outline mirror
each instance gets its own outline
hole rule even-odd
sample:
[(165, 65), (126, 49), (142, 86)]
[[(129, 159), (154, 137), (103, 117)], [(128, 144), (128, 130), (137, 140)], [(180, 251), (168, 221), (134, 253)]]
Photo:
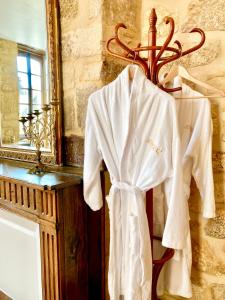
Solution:
[(53, 108), (48, 114), (55, 112), (51, 127), (51, 131), (49, 143), (46, 138), (42, 147), (43, 161), (52, 164), (61, 164), (61, 152), (60, 99), (61, 101), (60, 72), (59, 35), (58, 1), (54, 0), (0, 0), (0, 111), (0, 130), (1, 134), (0, 151), (0, 156), (8, 158), (35, 161), (35, 149), (34, 145), (24, 132), (23, 125), (19, 120), (22, 117), (33, 114), (34, 111), (42, 112), (39, 116), (40, 119), (45, 112), (41, 109), (51, 103)]

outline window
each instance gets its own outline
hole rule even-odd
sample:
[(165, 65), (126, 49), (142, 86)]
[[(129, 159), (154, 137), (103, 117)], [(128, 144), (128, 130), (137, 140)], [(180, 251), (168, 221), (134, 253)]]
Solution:
[(43, 55), (33, 53), (27, 50), (19, 50), (17, 58), (17, 69), (19, 88), (19, 112), (20, 116), (25, 116), (29, 113), (31, 113), (36, 109), (41, 109), (43, 102), (43, 60)]

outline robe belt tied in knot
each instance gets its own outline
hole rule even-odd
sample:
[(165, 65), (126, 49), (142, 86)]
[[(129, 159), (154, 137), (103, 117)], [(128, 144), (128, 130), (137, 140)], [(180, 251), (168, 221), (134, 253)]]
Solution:
[(114, 181), (112, 182), (112, 186), (111, 188), (115, 190), (123, 190), (131, 193), (140, 194), (142, 195), (143, 191), (138, 187), (130, 184), (126, 182), (120, 181)]

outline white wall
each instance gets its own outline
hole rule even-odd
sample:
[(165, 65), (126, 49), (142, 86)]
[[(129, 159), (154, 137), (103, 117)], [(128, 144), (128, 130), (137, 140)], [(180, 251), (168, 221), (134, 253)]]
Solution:
[(47, 50), (46, 22), (46, 17), (45, 0), (0, 0), (0, 37), (19, 43), (24, 44), (38, 49)]
[(42, 300), (41, 279), (40, 241), (39, 230), (39, 225), (33, 222), (2, 209), (0, 209), (0, 290), (1, 290), (14, 300)]

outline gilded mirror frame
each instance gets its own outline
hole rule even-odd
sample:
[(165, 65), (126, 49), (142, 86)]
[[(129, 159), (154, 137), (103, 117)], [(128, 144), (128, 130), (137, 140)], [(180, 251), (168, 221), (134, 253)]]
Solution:
[[(60, 17), (59, 0), (45, 0), (46, 13), (46, 17), (48, 45), (48, 60), (49, 76), (50, 102), (57, 103), (56, 108), (56, 114), (54, 130), (53, 135), (52, 148), (50, 152), (42, 152), (42, 162), (46, 164), (53, 165), (57, 164), (58, 165), (62, 165), (62, 116), (61, 118), (62, 110), (61, 111), (62, 103), (62, 99), (61, 76), (61, 60), (60, 37)], [(34, 162), (36, 161), (36, 155), (35, 150), (32, 150), (4, 147), (0, 144), (0, 158), (10, 159), (23, 161)]]

